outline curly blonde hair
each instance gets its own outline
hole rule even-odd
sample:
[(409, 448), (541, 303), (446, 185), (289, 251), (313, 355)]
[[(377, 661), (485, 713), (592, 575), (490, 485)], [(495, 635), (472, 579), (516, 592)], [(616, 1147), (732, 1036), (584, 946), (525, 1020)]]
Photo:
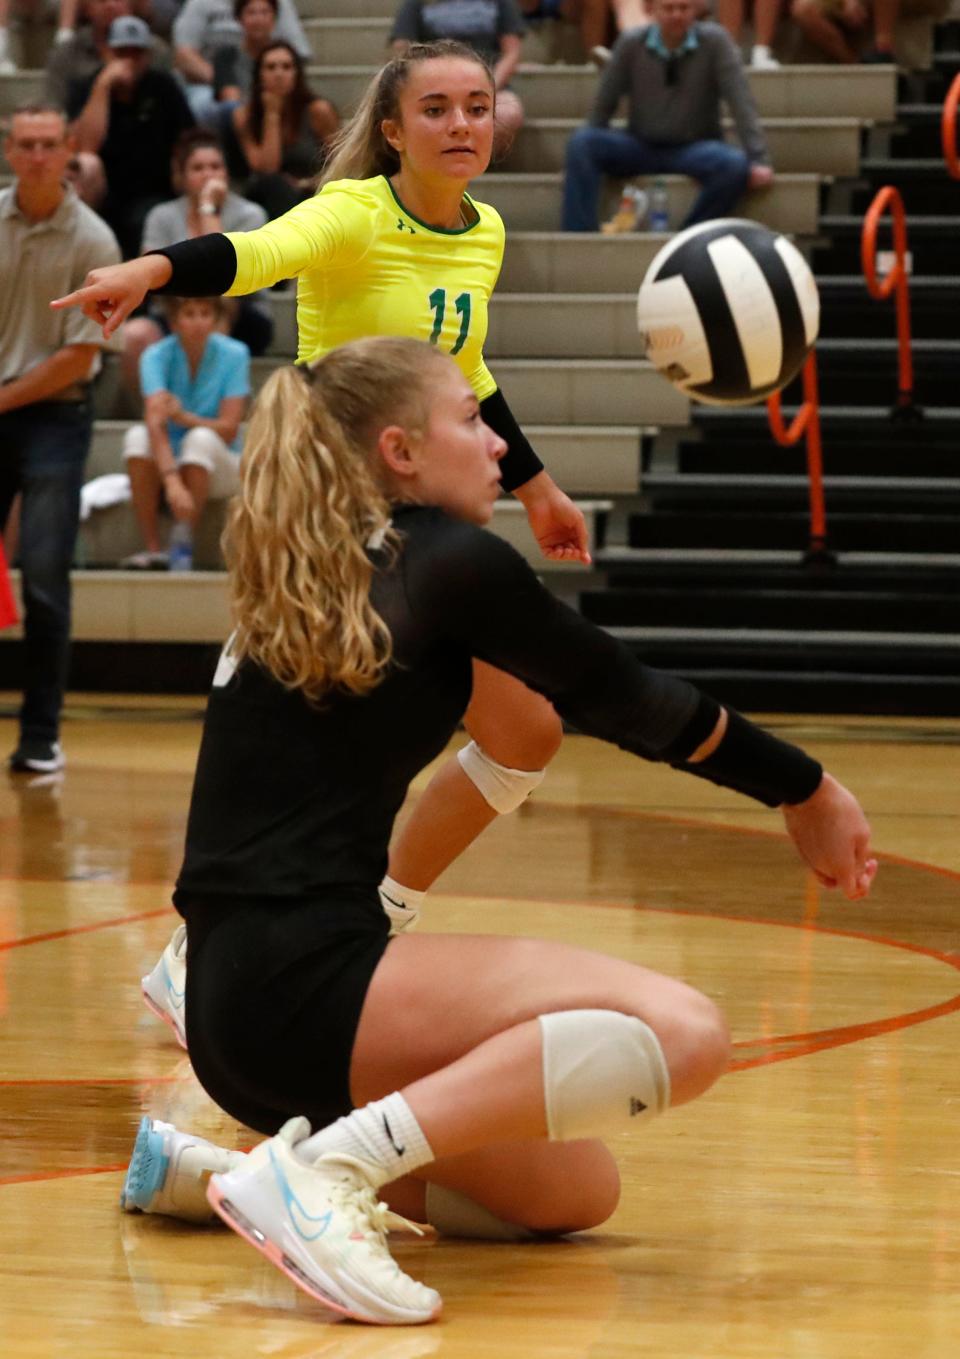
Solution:
[(390, 631), (369, 600), (374, 567), (369, 554), (371, 545), (395, 552), (400, 540), (391, 527), (390, 506), (380, 475), (376, 436), (386, 425), (397, 424), (412, 432), (426, 430), (432, 385), (448, 358), (427, 344), (406, 338), (377, 337), (359, 340), (327, 353), (310, 371), (289, 366), (276, 370), (263, 386), (250, 420), (241, 462), (241, 488), (230, 509), (224, 540), (235, 634), (231, 650), (238, 661), (249, 657), (286, 687), (299, 690), (317, 704), (334, 689), (361, 696), (380, 682), (392, 658)]

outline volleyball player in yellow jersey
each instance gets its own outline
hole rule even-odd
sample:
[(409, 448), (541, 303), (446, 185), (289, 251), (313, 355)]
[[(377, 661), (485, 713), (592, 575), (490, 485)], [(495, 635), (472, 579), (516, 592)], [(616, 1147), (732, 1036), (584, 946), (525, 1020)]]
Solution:
[[(253, 233), (211, 234), (91, 275), (83, 288), (53, 305), (80, 305), (111, 335), (151, 290), (184, 295), (245, 294), (297, 275), (298, 362), (309, 364), (343, 342), (370, 335), (400, 335), (427, 340), (453, 357), (480, 400), (482, 417), (507, 443), (502, 485), (522, 500), (541, 549), (548, 558), (589, 561), (582, 515), (550, 478), (520, 430), (483, 359), (488, 302), (500, 271), (505, 233), (498, 212), (467, 195), (468, 182), (488, 168), (493, 139), (495, 94), (491, 71), (475, 52), (455, 42), (414, 46), (380, 70), (335, 145), (318, 194)], [(384, 882), (384, 905), (398, 929), (415, 921), (424, 890), (497, 814), (515, 809), (538, 784), (561, 739), (561, 725), (550, 704), (511, 676), (475, 661), (472, 700), (464, 721), (472, 741), (436, 774), (391, 848), (389, 876)]]

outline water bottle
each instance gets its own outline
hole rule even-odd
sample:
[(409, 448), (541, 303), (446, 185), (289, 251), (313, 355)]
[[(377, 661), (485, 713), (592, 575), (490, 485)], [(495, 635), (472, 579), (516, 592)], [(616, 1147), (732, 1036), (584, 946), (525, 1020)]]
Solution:
[(669, 231), (669, 201), (666, 187), (662, 178), (656, 178), (650, 197), (650, 206), (648, 222), (650, 232), (662, 233)]
[(192, 570), (193, 560), (192, 529), (187, 521), (175, 521), (171, 531), (169, 543), (169, 568), (171, 572), (183, 572)]

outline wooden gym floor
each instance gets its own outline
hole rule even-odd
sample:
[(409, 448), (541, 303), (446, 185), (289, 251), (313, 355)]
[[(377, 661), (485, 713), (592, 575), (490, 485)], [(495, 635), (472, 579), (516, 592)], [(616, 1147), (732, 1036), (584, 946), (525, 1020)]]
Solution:
[[(868, 807), (883, 865), (871, 900), (850, 905), (818, 890), (782, 838), (778, 816), (707, 785), (577, 737), (568, 739), (542, 790), (521, 814), (501, 820), (444, 879), (428, 900), (427, 927), (531, 933), (585, 943), (689, 979), (726, 1007), (737, 1043), (733, 1070), (707, 1097), (616, 1143), (625, 1185), (621, 1207), (606, 1228), (559, 1243), (525, 1247), (395, 1239), (401, 1265), (442, 1292), (447, 1308), (440, 1324), (402, 1331), (337, 1324), (233, 1235), (119, 1212), (116, 1200), (134, 1129), (144, 1110), (237, 1144), (244, 1140), (192, 1083), (188, 1062), (141, 1005), (137, 978), (152, 965), (175, 922), (167, 903), (178, 861), (199, 724), (199, 701), (109, 700), (72, 700), (64, 737), (70, 763), (64, 778), (37, 782), (0, 776), (0, 1351), (5, 1359), (117, 1359), (244, 1355), (288, 1359), (460, 1359), (497, 1354), (498, 1359), (861, 1359), (953, 1359), (960, 1350), (960, 1216), (957, 1205), (960, 1016), (960, 722), (779, 718), (770, 722), (820, 756)], [(0, 754), (14, 745), (13, 698), (0, 708)]]

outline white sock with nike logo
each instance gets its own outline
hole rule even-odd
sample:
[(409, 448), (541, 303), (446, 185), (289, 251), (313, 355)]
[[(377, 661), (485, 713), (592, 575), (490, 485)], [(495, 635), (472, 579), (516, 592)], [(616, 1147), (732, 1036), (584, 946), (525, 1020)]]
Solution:
[(343, 1154), (361, 1161), (370, 1168), (368, 1177), (376, 1187), (408, 1174), (436, 1158), (415, 1116), (403, 1096), (397, 1092), (356, 1110), (296, 1145), (296, 1155), (310, 1163), (321, 1156)]

